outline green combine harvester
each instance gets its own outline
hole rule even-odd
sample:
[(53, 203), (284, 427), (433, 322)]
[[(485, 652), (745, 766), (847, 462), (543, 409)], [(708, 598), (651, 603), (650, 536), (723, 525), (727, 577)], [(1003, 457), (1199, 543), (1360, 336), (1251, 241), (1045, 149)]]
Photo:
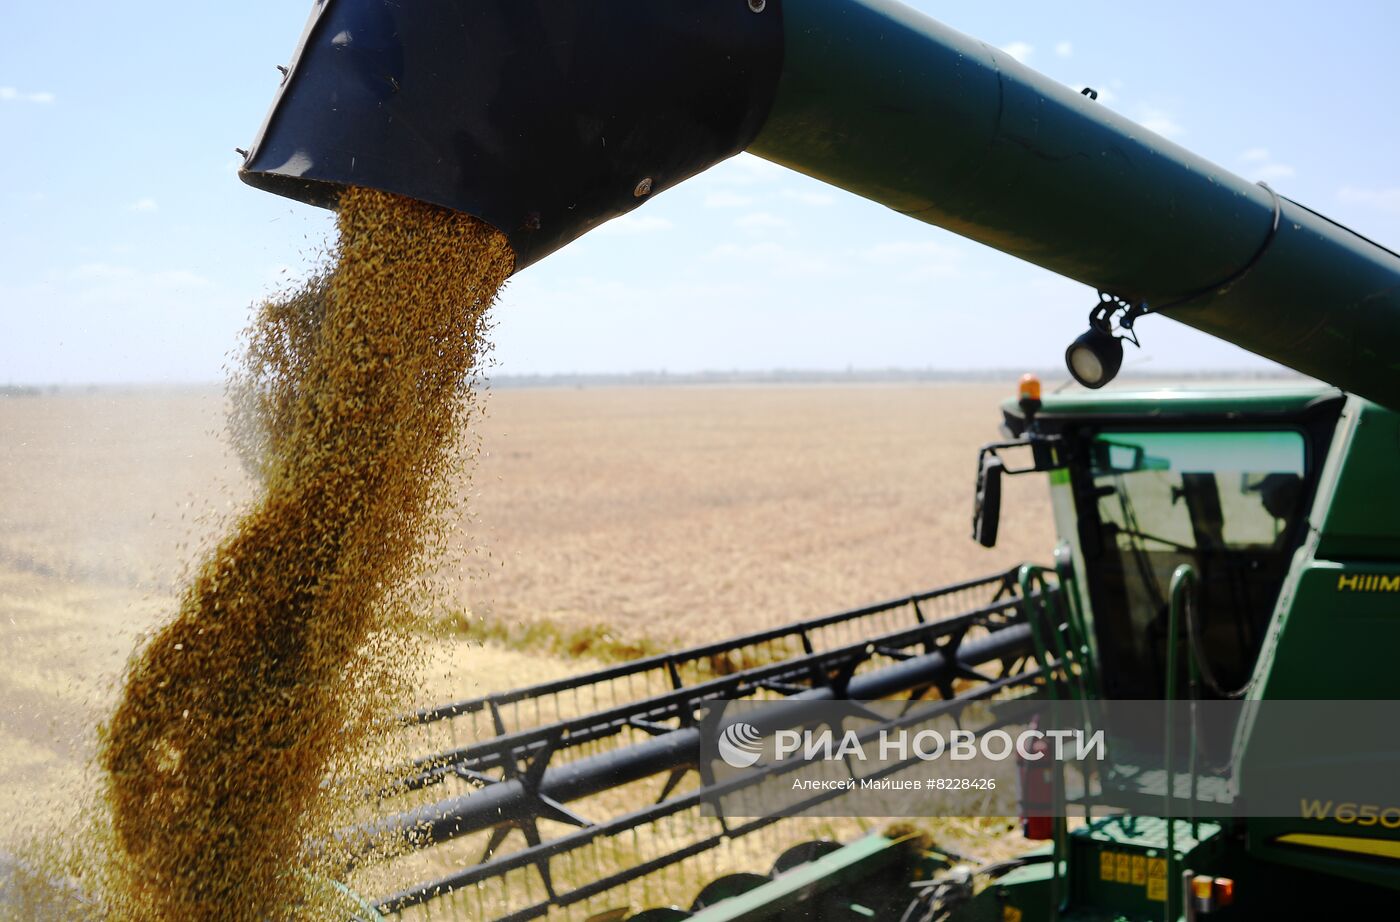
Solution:
[[(1338, 702), (1384, 716), (1400, 683), (1400, 256), (1262, 185), (1250, 184), (1028, 68), (891, 0), (319, 0), (273, 109), (240, 174), (251, 185), (327, 207), (347, 185), (375, 187), (476, 215), (508, 235), (520, 269), (725, 158), (744, 150), (1079, 281), (1096, 290), (1086, 331), (1065, 353), (1071, 374), (1090, 391), (1043, 397), (1032, 379), (1004, 409), (1007, 440), (983, 448), (978, 465), (973, 538), (995, 544), (1004, 476), (1046, 474), (1059, 538), (1051, 562), (526, 689), (445, 704), (407, 720), (422, 749), (402, 785), (381, 793), (376, 820), (348, 833), (402, 838), (416, 853), (364, 877), (383, 890), (347, 899), (354, 918), (814, 919), (999, 920), (1386, 918), (1400, 913), (1400, 785), (1363, 783), (1362, 775), (1400, 778), (1400, 743), (1265, 748), (1248, 720), (1211, 745), (1177, 717), (1228, 703)], [(837, 842), (812, 817), (841, 798), (839, 789), (768, 816), (725, 812), (747, 780), (715, 770), (701, 711), (737, 701), (773, 708), (835, 702), (921, 702), (945, 712), (1017, 698), (1101, 705), (1155, 701), (1167, 710), (1159, 771), (1112, 761), (1078, 787), (1063, 771), (1018, 770), (1024, 832), (1045, 845), (1015, 860), (980, 864), (889, 824)], [(1098, 392), (1116, 373), (1137, 319), (1159, 312), (1324, 382), (1313, 387)], [(1321, 760), (1358, 778), (1271, 813), (1228, 808)]]

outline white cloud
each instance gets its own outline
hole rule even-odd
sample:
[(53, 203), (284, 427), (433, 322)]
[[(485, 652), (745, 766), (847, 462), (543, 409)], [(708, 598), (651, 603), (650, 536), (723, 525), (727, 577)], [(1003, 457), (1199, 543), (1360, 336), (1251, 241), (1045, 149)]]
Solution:
[(1294, 166), (1278, 163), (1268, 163), (1253, 171), (1253, 175), (1262, 180), (1276, 180), (1294, 176), (1296, 172)]
[(130, 211), (141, 213), (151, 213), (157, 211), (159, 207), (157, 202), (152, 198), (148, 197), (144, 197), (139, 199), (130, 206)]
[(599, 228), (597, 232), (618, 235), (636, 235), (661, 232), (671, 229), (674, 225), (670, 220), (659, 216), (647, 215), (627, 214), (607, 222)]
[(1276, 180), (1290, 177), (1295, 175), (1296, 171), (1293, 166), (1274, 161), (1269, 150), (1263, 147), (1255, 147), (1242, 152), (1238, 159), (1244, 164), (1244, 172), (1258, 180)]
[(0, 86), (0, 101), (7, 102), (18, 101), (39, 104), (50, 104), (56, 101), (56, 95), (48, 91), (30, 92), (24, 92), (12, 86)]
[(945, 278), (956, 274), (963, 256), (959, 249), (936, 241), (926, 240), (911, 241), (894, 241), (873, 245), (860, 251), (859, 255), (862, 260), (876, 266), (896, 268), (906, 278)]
[(1360, 205), (1400, 215), (1400, 186), (1384, 188), (1371, 188), (1344, 186), (1338, 191), (1338, 197), (1342, 202)]
[(743, 216), (735, 220), (735, 226), (745, 230), (756, 230), (779, 229), (788, 227), (789, 223), (785, 218), (766, 212), (755, 212)]
[(1026, 42), (1017, 40), (1001, 47), (1001, 50), (1005, 52), (1019, 62), (1024, 63), (1028, 62), (1034, 52), (1034, 46)]
[(749, 244), (721, 244), (708, 253), (711, 260), (722, 263), (758, 266), (774, 276), (806, 278), (832, 276), (839, 271), (842, 261), (831, 259), (803, 248), (792, 248), (772, 240)]
[(741, 208), (749, 206), (754, 202), (752, 197), (740, 194), (727, 189), (721, 189), (707, 193), (704, 204), (708, 208)]
[(834, 197), (823, 192), (808, 190), (800, 190), (784, 189), (781, 194), (785, 198), (805, 205), (821, 207), (830, 205), (834, 203)]
[(1060, 57), (1067, 58), (1073, 56), (1073, 44), (1069, 41), (1061, 41), (1056, 44), (1054, 48), (1055, 54)]
[(173, 293), (209, 287), (212, 283), (206, 277), (187, 270), (142, 270), (126, 266), (102, 262), (82, 264), (71, 273), (72, 278), (84, 285), (76, 293), (76, 300), (83, 302), (112, 300), (127, 301), (136, 300), (144, 293)]
[(1138, 121), (1145, 128), (1166, 138), (1172, 139), (1184, 134), (1185, 130), (1170, 113), (1158, 108), (1146, 107), (1141, 110)]

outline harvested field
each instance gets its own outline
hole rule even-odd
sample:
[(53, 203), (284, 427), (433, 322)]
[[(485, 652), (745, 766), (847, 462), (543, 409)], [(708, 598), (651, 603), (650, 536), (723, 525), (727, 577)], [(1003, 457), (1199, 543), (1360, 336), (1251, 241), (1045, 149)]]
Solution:
[(977, 446), (998, 437), (999, 403), (1010, 389), (980, 384), (500, 391), (489, 404), (473, 532), (493, 557), (464, 592), (463, 605), (495, 632), (543, 618), (570, 632), (594, 624), (627, 644), (643, 638), (688, 644), (902, 594), (1011, 565), (1026, 558), (1047, 558), (1052, 543), (1046, 487), (1035, 478), (1008, 479), (1002, 546), (985, 551), (968, 538)]
[[(1009, 386), (941, 385), (504, 390), (491, 395), (479, 432), (484, 453), (472, 489), (475, 520), (464, 525), (460, 542), (483, 549), (472, 557), (473, 578), (454, 589), (462, 635), (442, 648), (424, 699), (474, 694), (586, 669), (594, 663), (575, 654), (610, 655), (674, 641), (688, 643), (888, 597), (1001, 567), (1025, 557), (1046, 558), (1051, 542), (1043, 483), (1009, 481), (1001, 549), (984, 552), (967, 538), (975, 447), (997, 435), (997, 409)], [(254, 491), (222, 439), (224, 398), (213, 390), (68, 393), (0, 400), (0, 648), (4, 654), (0, 744), (10, 757), (0, 769), (0, 810), (7, 838), (22, 832), (32, 804), (71, 795), (93, 750), (92, 726), (111, 709), (114, 678), (139, 637), (170, 612), (183, 570)]]

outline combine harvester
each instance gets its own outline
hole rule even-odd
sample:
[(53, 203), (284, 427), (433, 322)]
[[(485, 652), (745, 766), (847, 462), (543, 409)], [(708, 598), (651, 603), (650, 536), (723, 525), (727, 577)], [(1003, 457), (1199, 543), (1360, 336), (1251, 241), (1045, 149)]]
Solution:
[[(1047, 471), (1059, 540), (1054, 562), (545, 685), (447, 705), (413, 717), (424, 755), (360, 834), (401, 837), (418, 851), (366, 875), (384, 884), (355, 910), (361, 918), (533, 918), (571, 913), (601, 919), (890, 919), (927, 920), (1374, 918), (1394, 916), (1400, 879), (1400, 793), (1372, 804), (1343, 789), (1318, 792), (1321, 807), (1271, 815), (1220, 815), (1221, 791), (1199, 779), (1195, 736), (1166, 739), (1165, 778), (1106, 764), (1092, 788), (1026, 775), (1027, 830), (1049, 844), (1019, 860), (975, 867), (889, 828), (836, 844), (811, 817), (726, 815), (725, 800), (748, 782), (718, 773), (707, 758), (700, 711), (725, 702), (922, 701), (951, 712), (977, 700), (1180, 701), (1183, 710), (1235, 699), (1385, 701), (1400, 691), (1400, 256), (1261, 185), (1250, 184), (1009, 58), (889, 0), (320, 0), (273, 109), (240, 174), (250, 185), (328, 207), (345, 185), (372, 186), (477, 215), (509, 235), (520, 269), (713, 164), (744, 150), (1079, 281), (1101, 293), (1066, 360), (1079, 382), (1096, 389), (1114, 377), (1137, 319), (1158, 312), (1328, 383), (1289, 389), (1080, 393), (1041, 399), (1033, 380), (1004, 410), (1008, 441), (982, 449), (973, 536), (995, 543), (1003, 476)], [(1288, 758), (1260, 752), (1246, 726), (1230, 738), (1228, 797), (1247, 797), (1252, 779), (1289, 772)], [(1347, 751), (1344, 743), (1327, 754), (1345, 766), (1397, 768), (1400, 744)], [(702, 888), (680, 871), (698, 866), (718, 875)], [(810, 814), (844, 793), (814, 794)]]

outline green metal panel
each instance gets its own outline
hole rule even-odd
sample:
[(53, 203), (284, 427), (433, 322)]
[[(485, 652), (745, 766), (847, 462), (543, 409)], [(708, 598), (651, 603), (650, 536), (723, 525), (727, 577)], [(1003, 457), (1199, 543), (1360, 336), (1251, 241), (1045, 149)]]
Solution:
[(1258, 672), (1264, 682), (1257, 695), (1262, 699), (1382, 700), (1397, 696), (1396, 661), (1400, 646), (1400, 563), (1345, 564), (1303, 560), (1294, 591), (1280, 602), (1287, 607), (1276, 618), (1275, 635)]
[[(1256, 669), (1259, 683), (1251, 696), (1265, 699), (1386, 700), (1396, 698), (1395, 651), (1400, 649), (1400, 482), (1400, 419), (1392, 412), (1352, 397), (1342, 414), (1310, 517), (1313, 535), (1298, 553), (1279, 599), (1275, 620)], [(1400, 860), (1344, 850), (1302, 847), (1278, 841), (1282, 835), (1327, 836), (1396, 842), (1400, 835), (1396, 830), (1364, 829), (1341, 821), (1298, 817), (1252, 818), (1246, 826), (1246, 847), (1255, 867), (1284, 866), (1390, 889), (1400, 888)], [(1251, 768), (1245, 728), (1243, 772), (1278, 770), (1275, 764)], [(1344, 803), (1347, 791), (1331, 791), (1318, 793)]]
[[(890, 0), (784, 0), (785, 63), (773, 109), (751, 152), (1115, 295), (1162, 305), (1190, 295), (1192, 300), (1170, 312), (1173, 318), (1389, 406), (1400, 407), (1400, 256), (1174, 145), (1094, 101), (1017, 63), (1010, 56)], [(1220, 284), (1253, 264), (1252, 270), (1222, 294)], [(1282, 216), (1272, 236), (1276, 204)]]
[[(1319, 557), (1336, 560), (1400, 560), (1400, 415), (1364, 401), (1355, 401), (1347, 410), (1344, 441), (1339, 452), (1335, 487), (1327, 503), (1319, 508), (1315, 526), (1321, 531), (1316, 553)], [(1399, 595), (1391, 597), (1400, 602)]]
[(1397, 696), (1393, 653), (1400, 645), (1400, 543), (1400, 416), (1354, 397), (1345, 408), (1321, 475), (1310, 518), (1312, 534), (1296, 555), (1277, 602), (1275, 618), (1258, 660), (1254, 695), (1268, 699), (1389, 699)]

